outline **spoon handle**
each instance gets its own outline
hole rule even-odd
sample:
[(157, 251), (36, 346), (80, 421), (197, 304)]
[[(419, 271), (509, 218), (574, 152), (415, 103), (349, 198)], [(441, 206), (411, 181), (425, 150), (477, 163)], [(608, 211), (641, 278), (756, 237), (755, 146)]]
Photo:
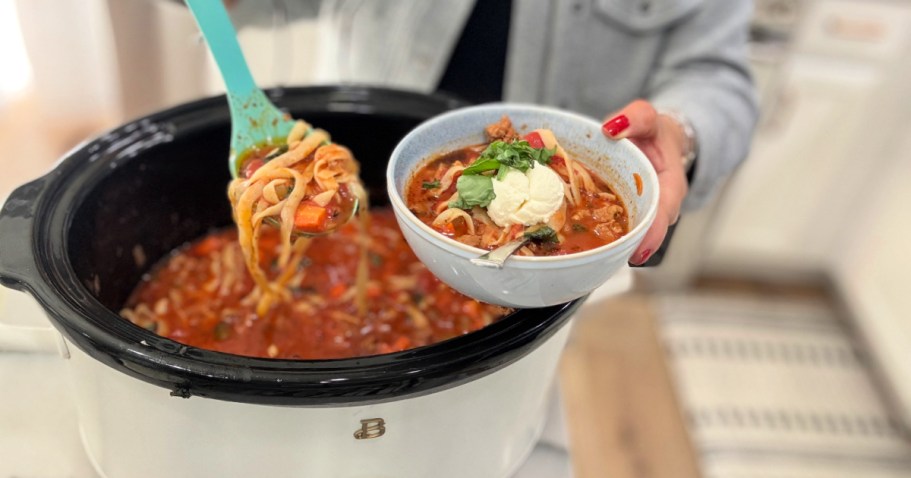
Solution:
[(240, 166), (238, 160), (242, 153), (250, 148), (263, 143), (271, 143), (286, 136), (293, 126), (294, 122), (286, 119), (284, 114), (273, 105), (263, 92), (256, 85), (240, 48), (233, 25), (221, 0), (185, 0), (197, 23), (214, 58), (226, 87), (226, 96), (230, 107), (232, 122), (231, 148), (229, 158), (229, 168), (233, 177), (238, 177)]
[(529, 240), (521, 236), (520, 238), (499, 247), (479, 257), (471, 259), (472, 263), (479, 266), (499, 269), (503, 268), (505, 262), (512, 254), (523, 246)]
[(238, 42), (235, 30), (221, 0), (185, 0), (194, 17), (206, 41), (220, 71), (228, 91), (238, 95), (250, 95), (257, 89)]

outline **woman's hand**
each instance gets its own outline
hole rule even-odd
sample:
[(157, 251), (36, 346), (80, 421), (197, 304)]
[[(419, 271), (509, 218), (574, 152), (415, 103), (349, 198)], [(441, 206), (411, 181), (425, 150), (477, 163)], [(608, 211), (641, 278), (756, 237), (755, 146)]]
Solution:
[(632, 102), (606, 120), (601, 130), (608, 138), (615, 139), (627, 138), (639, 147), (649, 159), (657, 173), (660, 191), (657, 216), (638, 248), (632, 255), (630, 262), (635, 265), (643, 264), (661, 246), (669, 226), (677, 221), (682, 203), (688, 191), (688, 184), (682, 158), (686, 143), (686, 137), (680, 124), (670, 116), (658, 114), (652, 105), (644, 100), (637, 100)]

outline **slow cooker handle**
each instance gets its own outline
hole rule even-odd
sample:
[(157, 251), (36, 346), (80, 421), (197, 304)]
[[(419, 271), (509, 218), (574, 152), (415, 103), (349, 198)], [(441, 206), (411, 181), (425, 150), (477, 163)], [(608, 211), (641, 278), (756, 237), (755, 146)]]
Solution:
[(35, 217), (41, 196), (48, 181), (47, 177), (42, 177), (21, 186), (13, 191), (4, 203), (0, 212), (0, 285), (19, 290), (27, 290), (34, 280), (39, 277), (33, 244)]
[[(38, 276), (37, 263), (35, 259), (34, 240), (34, 221), (40, 199), (49, 178), (45, 176), (19, 187), (8, 197), (0, 211), (0, 284), (10, 288), (32, 293)], [(57, 330), (50, 326), (26, 326), (0, 323), (0, 351), (17, 352), (60, 353), (64, 358), (69, 357), (66, 346)], [(0, 294), (0, 321), (7, 314), (39, 313), (40, 309), (33, 301), (15, 298), (9, 294)]]

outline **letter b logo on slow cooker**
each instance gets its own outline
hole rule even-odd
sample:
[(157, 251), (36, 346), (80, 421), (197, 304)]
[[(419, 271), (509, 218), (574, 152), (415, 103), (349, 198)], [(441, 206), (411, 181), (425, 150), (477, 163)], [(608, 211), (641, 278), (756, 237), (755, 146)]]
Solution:
[(384, 418), (372, 418), (370, 419), (366, 419), (360, 420), (361, 426), (359, 429), (354, 432), (354, 438), (359, 440), (377, 438), (383, 436), (386, 430)]

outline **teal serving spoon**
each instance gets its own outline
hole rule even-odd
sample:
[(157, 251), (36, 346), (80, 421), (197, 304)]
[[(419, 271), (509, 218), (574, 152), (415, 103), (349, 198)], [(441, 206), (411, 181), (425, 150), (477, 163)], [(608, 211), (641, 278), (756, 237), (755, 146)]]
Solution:
[(274, 106), (261, 89), (257, 87), (240, 48), (235, 30), (221, 0), (185, 0), (193, 15), (214, 58), (225, 85), (230, 109), (232, 129), (230, 144), (229, 167), (233, 177), (239, 177), (241, 165), (237, 162), (244, 152), (258, 145), (278, 142), (286, 137), (294, 125), (294, 121)]
[[(296, 122), (279, 110), (256, 85), (239, 45), (235, 29), (221, 0), (185, 0), (191, 11), (214, 58), (225, 85), (230, 109), (232, 131), (230, 143), (229, 166), (232, 177), (238, 178), (242, 165), (239, 161), (245, 151), (257, 146), (284, 141)], [(355, 199), (350, 216), (336, 222), (335, 226), (320, 234), (295, 231), (297, 235), (314, 236), (331, 232), (348, 221), (357, 212), (359, 200)], [(275, 224), (275, 220), (270, 217), (269, 222)], [(313, 133), (312, 129), (305, 134)]]

